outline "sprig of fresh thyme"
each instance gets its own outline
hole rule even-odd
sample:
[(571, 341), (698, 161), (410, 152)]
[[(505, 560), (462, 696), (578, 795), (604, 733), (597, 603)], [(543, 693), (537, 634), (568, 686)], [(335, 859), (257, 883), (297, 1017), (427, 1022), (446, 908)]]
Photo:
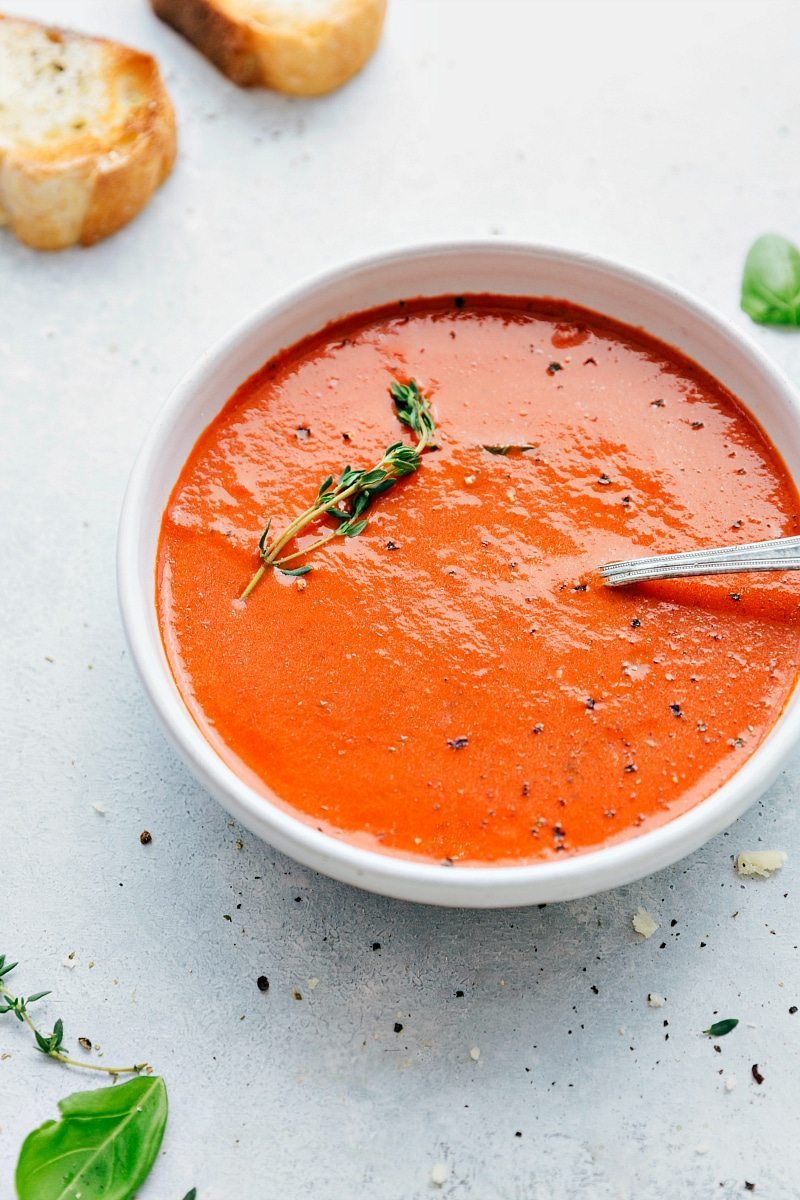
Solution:
[(11, 994), (4, 980), (19, 964), (15, 962), (7, 963), (5, 955), (0, 955), (0, 1015), (11, 1012), (21, 1022), (25, 1023), (34, 1035), (37, 1049), (47, 1056), (67, 1065), (82, 1069), (105, 1073), (114, 1076), (126, 1074), (138, 1074), (149, 1069), (147, 1062), (127, 1067), (110, 1067), (84, 1062), (70, 1057), (63, 1052), (64, 1029), (62, 1019), (57, 1019), (50, 1034), (42, 1034), (28, 1013), (28, 1006), (51, 994), (48, 990), (25, 996)]
[[(417, 471), (424, 451), (430, 444), (436, 427), (429, 402), (414, 380), (410, 380), (406, 385), (393, 380), (389, 388), (398, 419), (417, 437), (415, 446), (397, 442), (389, 446), (376, 466), (368, 470), (356, 469), (346, 466), (337, 479), (330, 475), (323, 481), (312, 504), (291, 522), (281, 534), (268, 542), (271, 517), (258, 543), (261, 564), (238, 599), (245, 600), (268, 570), (274, 568), (287, 575), (302, 576), (312, 570), (308, 564), (293, 567), (289, 564), (321, 548), (338, 537), (357, 537), (368, 525), (364, 515), (376, 497), (388, 491), (400, 479)], [(325, 516), (337, 522), (337, 526), (304, 548), (285, 553), (291, 542), (309, 526)]]

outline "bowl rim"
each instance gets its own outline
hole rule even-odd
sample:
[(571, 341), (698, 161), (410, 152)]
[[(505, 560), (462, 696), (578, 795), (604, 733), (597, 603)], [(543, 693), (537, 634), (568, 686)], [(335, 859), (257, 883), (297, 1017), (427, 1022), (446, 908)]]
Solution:
[(775, 779), (795, 745), (800, 731), (800, 706), (796, 686), (764, 741), (727, 781), (688, 811), (647, 832), (567, 858), (535, 863), (451, 867), (369, 849), (322, 831), (254, 790), (226, 764), (202, 733), (177, 690), (161, 641), (154, 645), (147, 614), (155, 605), (154, 575), (141, 572), (139, 547), (147, 527), (145, 501), (163, 444), (212, 371), (279, 314), (294, 309), (319, 290), (351, 280), (355, 276), (404, 261), (470, 255), (525, 256), (606, 273), (625, 285), (651, 292), (685, 316), (696, 317), (737, 347), (784, 406), (800, 419), (800, 406), (790, 381), (749, 336), (679, 287), (605, 257), (535, 242), (489, 238), (466, 238), (396, 246), (348, 261), (308, 277), (259, 306), (206, 351), (180, 379), (157, 414), (135, 459), (123, 500), (117, 540), (117, 590), (124, 633), (134, 665), (167, 737), (199, 782), (237, 819), (269, 844), (307, 866), (345, 882), (395, 898), (462, 907), (500, 907), (577, 898), (628, 883), (676, 862), (733, 822)]

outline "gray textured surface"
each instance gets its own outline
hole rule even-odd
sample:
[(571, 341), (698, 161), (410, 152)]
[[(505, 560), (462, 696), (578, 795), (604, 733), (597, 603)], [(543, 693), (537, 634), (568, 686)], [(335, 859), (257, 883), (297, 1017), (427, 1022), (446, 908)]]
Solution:
[[(770, 227), (800, 238), (798, 7), (790, 3), (563, 4), (395, 0), (383, 47), (367, 71), (343, 92), (314, 103), (237, 92), (135, 0), (15, 0), (14, 10), (123, 37), (158, 54), (178, 108), (183, 150), (175, 175), (135, 225), (92, 251), (41, 257), (0, 236), (0, 323), (3, 759), (1, 948), (20, 960), (19, 987), (54, 989), (41, 1018), (63, 1017), (70, 1039), (87, 1034), (117, 1061), (147, 1057), (167, 1077), (172, 1109), (164, 1150), (141, 1199), (178, 1200), (195, 1184), (200, 1200), (342, 1200), (369, 1195), (385, 1200), (549, 1200), (737, 1196), (754, 1180), (759, 1198), (800, 1196), (798, 1056), (800, 1005), (797, 765), (730, 831), (672, 870), (600, 898), (539, 910), (476, 913), (426, 910), (361, 894), (304, 871), (240, 831), (194, 783), (163, 743), (123, 650), (113, 583), (114, 530), (124, 482), (138, 443), (170, 386), (208, 344), (261, 301), (313, 269), (395, 242), (466, 234), (528, 237), (611, 254), (685, 285), (745, 327), (736, 305), (740, 264), (750, 238)], [(8, 1017), (0, 1027), (0, 1196), (7, 1197), (21, 1136), (54, 1112), (57, 1097), (91, 1082), (39, 1057)], [(731, 853), (760, 844), (789, 850), (789, 864), (768, 883), (737, 881)], [(758, 341), (800, 378), (800, 337), (759, 330)], [(718, 1052), (697, 1034), (717, 1012), (743, 1021)], [(642, 902), (662, 923), (649, 943), (631, 933), (630, 914)], [(441, 1193), (429, 1181), (435, 1161), (451, 1168)], [(668, 997), (663, 1010), (647, 1008), (648, 990)], [(766, 1077), (759, 1088), (749, 1074), (756, 1061)], [(267, 996), (255, 988), (262, 972), (272, 981)]]

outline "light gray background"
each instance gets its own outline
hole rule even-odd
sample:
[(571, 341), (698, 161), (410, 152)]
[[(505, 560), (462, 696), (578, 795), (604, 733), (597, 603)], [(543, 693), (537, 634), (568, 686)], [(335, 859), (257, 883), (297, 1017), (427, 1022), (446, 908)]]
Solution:
[[(436, 911), (375, 898), (307, 872), (242, 832), (195, 784), (164, 743), (123, 648), (114, 588), (114, 533), (125, 480), (141, 438), (170, 388), (201, 352), (256, 306), (312, 271), (391, 244), (461, 235), (501, 235), (547, 241), (610, 255), (685, 285), (754, 336), (798, 380), (800, 336), (753, 329), (737, 307), (741, 262), (751, 238), (770, 228), (800, 239), (800, 7), (792, 3), (546, 3), (493, 0), (393, 0), (382, 48), (364, 73), (340, 93), (309, 103), (235, 89), (136, 0), (14, 0), (14, 10), (127, 40), (158, 55), (178, 111), (182, 152), (173, 177), (132, 227), (92, 250), (40, 256), (0, 234), (0, 352), (4, 755), (0, 871), (2, 949), (22, 963), (16, 977), (22, 990), (55, 989), (39, 1010), (44, 1024), (62, 1015), (70, 1042), (82, 1034), (101, 1044), (107, 1062), (148, 1058), (167, 1079), (172, 1113), (161, 1156), (141, 1198), (177, 1200), (194, 1184), (200, 1200), (415, 1200), (435, 1195), (474, 1200), (536, 1200), (740, 1196), (748, 1179), (764, 1199), (800, 1196), (798, 1048), (800, 1005), (797, 766), (731, 830), (673, 869), (599, 898), (542, 909), (477, 913)], [(0, 1026), (0, 1195), (7, 1197), (22, 1135), (54, 1113), (57, 1097), (94, 1081), (44, 1060), (8, 1016)], [(769, 882), (739, 882), (730, 868), (733, 852), (762, 844), (790, 851), (789, 865)], [(697, 1034), (717, 1013), (743, 1022), (717, 1052)], [(629, 918), (641, 902), (662, 922), (648, 943), (633, 935)], [(441, 1193), (429, 1181), (437, 1160), (452, 1171)], [(647, 1008), (648, 990), (667, 995), (663, 1010)], [(757, 1061), (766, 1079), (758, 1088), (749, 1069)], [(266, 997), (255, 986), (262, 972), (272, 981)]]

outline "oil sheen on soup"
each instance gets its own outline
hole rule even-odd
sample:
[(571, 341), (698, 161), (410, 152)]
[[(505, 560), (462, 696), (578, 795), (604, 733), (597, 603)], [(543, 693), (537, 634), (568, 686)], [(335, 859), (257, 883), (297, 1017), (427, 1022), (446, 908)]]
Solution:
[[(279, 354), (239, 388), (198, 441), (180, 475), (163, 516), (157, 567), (157, 608), (164, 644), (178, 688), (202, 732), (234, 771), (267, 797), (325, 832), (383, 852), (456, 865), (545, 860), (590, 850), (660, 825), (704, 800), (752, 754), (779, 715), (795, 682), (800, 634), (799, 596), (789, 577), (760, 575), (673, 581), (614, 590), (603, 587), (592, 569), (612, 559), (797, 533), (798, 498), (784, 464), (740, 402), (698, 366), (642, 332), (555, 300), (470, 296), (408, 301), (353, 316)], [(338, 539), (307, 557), (312, 571), (301, 579), (270, 570), (243, 603), (237, 599), (258, 565), (258, 540), (269, 517), (276, 533), (311, 502), (326, 475), (377, 463), (387, 446), (404, 436), (389, 395), (391, 380), (412, 380), (430, 397), (437, 429), (419, 469), (374, 502), (362, 535)], [(307, 546), (334, 523), (328, 519), (299, 538)]]

